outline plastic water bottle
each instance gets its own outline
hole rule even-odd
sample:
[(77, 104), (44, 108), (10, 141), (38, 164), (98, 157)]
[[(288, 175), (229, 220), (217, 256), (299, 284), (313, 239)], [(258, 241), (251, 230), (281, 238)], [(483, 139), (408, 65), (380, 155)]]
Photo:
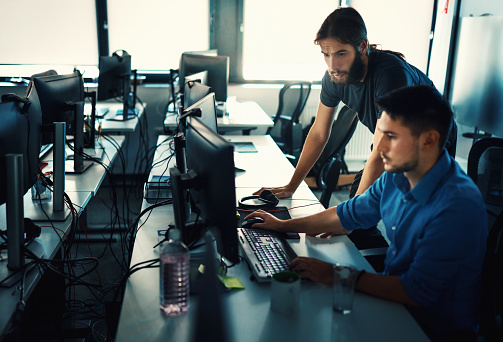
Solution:
[(179, 316), (186, 313), (189, 308), (189, 295), (190, 291), (189, 282), (189, 255), (187, 247), (183, 243), (180, 238), (180, 233), (178, 229), (170, 229), (169, 234), (169, 241), (162, 244), (160, 251), (160, 309), (162, 314), (169, 317)]

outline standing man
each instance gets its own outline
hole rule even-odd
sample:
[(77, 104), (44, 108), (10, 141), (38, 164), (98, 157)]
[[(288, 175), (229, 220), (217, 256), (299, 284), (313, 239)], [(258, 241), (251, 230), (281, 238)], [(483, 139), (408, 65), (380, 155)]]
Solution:
[[(375, 100), (398, 88), (422, 84), (433, 87), (433, 82), (420, 70), (406, 62), (402, 54), (394, 52), (377, 50), (375, 45), (370, 45), (367, 38), (367, 31), (363, 19), (355, 9), (347, 7), (337, 9), (328, 16), (321, 26), (314, 41), (320, 47), (327, 66), (327, 70), (322, 80), (321, 94), (316, 117), (307, 137), (295, 171), (289, 183), (285, 186), (261, 189), (254, 194), (258, 194), (265, 189), (269, 189), (280, 198), (289, 198), (296, 190), (320, 156), (329, 138), (335, 114), (335, 108), (341, 101), (358, 114), (358, 118), (374, 135), (374, 143), (381, 137), (375, 130), (382, 112), (375, 104)], [(355, 177), (350, 196), (363, 193), (384, 172), (384, 166), (378, 152), (373, 148), (362, 172)], [(449, 138), (448, 150), (453, 156), (455, 151), (456, 131), (455, 126)], [(365, 239), (364, 236), (351, 236), (358, 248), (358, 240)], [(375, 227), (371, 235), (378, 234), (379, 242), (385, 242)]]
[[(487, 233), (486, 212), (483, 199), (477, 187), (444, 148), (454, 116), (449, 105), (434, 88), (427, 86), (416, 86), (397, 89), (376, 102), (383, 111), (376, 128), (375, 150), (382, 162), (385, 171), (366, 192), (339, 205), (312, 216), (282, 221), (263, 211), (257, 211), (245, 217), (260, 216), (265, 222), (254, 224), (254, 228), (311, 233), (333, 232), (340, 235), (356, 229), (365, 229), (374, 225), (382, 219), (390, 242), (383, 274), (360, 273), (356, 286), (359, 291), (382, 298), (406, 304), (412, 313), (425, 330), (434, 340), (455, 341), (475, 340), (478, 323), (478, 308), (482, 267), (486, 246)], [(328, 284), (333, 283), (333, 268), (331, 264), (313, 258), (299, 257), (292, 261), (290, 267), (305, 278)]]

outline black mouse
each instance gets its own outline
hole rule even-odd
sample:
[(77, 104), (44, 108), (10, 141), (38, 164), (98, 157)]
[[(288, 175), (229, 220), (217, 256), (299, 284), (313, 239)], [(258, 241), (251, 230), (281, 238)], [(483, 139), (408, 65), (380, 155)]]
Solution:
[(255, 223), (263, 223), (264, 221), (265, 220), (259, 217), (253, 217), (247, 220), (244, 220), (242, 223), (242, 227), (245, 228), (251, 228), (251, 226)]

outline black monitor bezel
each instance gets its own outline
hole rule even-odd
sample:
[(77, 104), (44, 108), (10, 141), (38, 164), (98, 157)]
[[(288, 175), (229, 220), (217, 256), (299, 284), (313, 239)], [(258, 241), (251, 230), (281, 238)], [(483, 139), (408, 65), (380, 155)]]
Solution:
[(181, 55), (179, 71), (179, 83), (182, 88), (185, 83), (185, 75), (189, 75), (203, 71), (208, 71), (208, 77), (207, 81), (208, 85), (212, 87), (216, 97), (216, 101), (221, 102), (225, 102), (228, 96), (229, 68), (230, 60), (228, 56), (217, 56), (187, 53), (185, 52)]

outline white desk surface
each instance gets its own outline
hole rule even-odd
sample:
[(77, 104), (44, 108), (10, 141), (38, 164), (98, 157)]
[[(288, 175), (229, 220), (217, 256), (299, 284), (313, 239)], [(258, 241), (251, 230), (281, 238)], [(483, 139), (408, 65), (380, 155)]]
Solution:
[[(123, 104), (118, 102), (98, 102), (96, 106), (97, 110), (99, 108), (107, 107), (109, 110), (104, 118), (97, 118), (96, 121), (101, 123), (101, 131), (104, 133), (113, 134), (123, 134), (127, 133), (134, 132), (143, 113), (146, 106), (146, 104), (141, 105), (137, 103), (135, 108), (138, 110), (138, 114), (136, 118), (124, 121), (118, 121), (108, 120), (106, 119), (115, 117), (118, 110), (123, 108)], [(86, 113), (90, 113), (91, 109), (91, 105), (86, 103), (85, 109)]]
[[(273, 122), (269, 115), (255, 102), (251, 101), (239, 102), (238, 100), (233, 108), (229, 108), (229, 114), (217, 118), (217, 124), (219, 132), (223, 133), (238, 130), (250, 130), (256, 128), (267, 128), (273, 126)], [(171, 130), (176, 128), (178, 124), (177, 115), (174, 113), (167, 113), (164, 123), (164, 127)]]
[[(228, 270), (227, 275), (238, 278), (246, 288), (242, 290), (235, 290), (223, 295), (230, 341), (352, 341), (429, 341), (426, 336), (404, 306), (359, 293), (355, 294), (353, 312), (346, 316), (334, 312), (331, 305), (332, 291), (331, 287), (308, 281), (301, 283), (300, 313), (291, 316), (279, 314), (270, 311), (270, 283), (259, 283), (250, 280), (251, 270), (242, 262)], [(197, 304), (200, 295), (191, 295), (191, 307), (187, 315), (175, 318), (165, 318), (159, 312), (159, 268), (141, 270), (132, 275), (127, 283), (117, 334), (116, 341), (191, 341), (196, 329)], [(371, 267), (349, 239), (345, 236), (334, 237), (327, 239), (312, 238), (300, 233), (302, 239), (290, 243), (298, 255), (314, 257), (330, 262), (348, 264), (373, 272)], [(157, 229), (164, 229), (173, 221), (172, 206), (165, 206), (154, 209), (149, 216), (145, 215), (140, 224), (145, 223), (138, 232), (136, 239), (131, 262), (131, 266), (143, 261), (160, 257), (157, 250), (152, 247), (158, 242)], [(290, 208), (297, 207), (289, 212), (292, 217), (303, 216), (323, 209), (320, 204), (298, 208), (299, 205), (310, 204), (315, 197), (307, 186), (302, 186), (294, 195), (293, 199), (281, 201), (280, 205)], [(271, 173), (289, 174), (294, 167), (283, 163), (284, 157), (276, 153), (276, 160), (272, 156), (274, 149), (263, 153), (270, 153), (271, 162), (264, 167)], [(250, 194), (250, 187), (236, 187), (236, 199)], [(268, 138), (257, 136), (249, 136), (256, 140), (260, 152), (261, 142), (267, 142)], [(249, 168), (250, 174), (258, 172)], [(144, 201), (144, 208), (149, 204)]]
[[(253, 142), (258, 152), (247, 153), (235, 152), (234, 157), (235, 166), (245, 170), (245, 172), (237, 172), (235, 180), (237, 187), (245, 187), (257, 189), (264, 187), (285, 185), (293, 175), (294, 169), (291, 163), (285, 157), (272, 138), (268, 135), (222, 135), (225, 140), (236, 142)], [(158, 146), (154, 156), (153, 163), (154, 167), (151, 171), (149, 179), (154, 175), (169, 175), (169, 170), (164, 161), (170, 159), (169, 167), (175, 166), (175, 157), (169, 158), (173, 151), (169, 148), (173, 146), (173, 142), (169, 135), (160, 135), (157, 142)], [(299, 187), (307, 187), (304, 181)], [(281, 171), (271, 172), (272, 169)]]
[[(67, 233), (72, 223), (71, 214), (65, 221), (59, 222), (54, 222), (53, 225), (56, 229), (52, 228), (49, 223), (37, 222), (41, 229), (41, 235), (34, 240), (28, 248), (40, 258), (49, 259), (53, 259), (61, 244), (60, 236), (63, 236), (63, 232)], [(0, 289), (0, 335), (4, 332), (20, 299), (20, 291), (14, 285), (13, 287)], [(27, 272), (24, 288), (24, 301), (28, 299), (42, 275), (36, 267)], [(67, 192), (80, 216), (91, 197), (91, 192)], [(2, 251), (0, 266), (0, 280), (5, 278), (14, 272), (7, 268), (7, 252), (7, 251)], [(25, 211), (31, 209), (34, 205), (31, 199), (31, 191), (29, 190), (25, 195), (23, 199)], [(5, 204), (0, 207), (0, 220), (3, 228), (6, 221)], [(12, 284), (12, 279), (7, 282)], [(26, 259), (26, 264), (30, 261)]]
[[(96, 194), (100, 186), (106, 175), (106, 172), (102, 165), (94, 162), (90, 167), (81, 174), (73, 174), (65, 173), (65, 192), (79, 192), (77, 191), (91, 192), (93, 196)], [(111, 166), (118, 153), (117, 147), (111, 142), (104, 138), (99, 138), (99, 143), (96, 144), (96, 148), (101, 146), (104, 148), (104, 152), (102, 161), (107, 167)], [(48, 171), (52, 171), (52, 165), (53, 153), (51, 150), (43, 159), (44, 161), (49, 163), (44, 170), (44, 172)], [(125, 136), (116, 135), (108, 137), (114, 140), (119, 147), (124, 143)], [(73, 165), (73, 160), (65, 161), (65, 164)]]

